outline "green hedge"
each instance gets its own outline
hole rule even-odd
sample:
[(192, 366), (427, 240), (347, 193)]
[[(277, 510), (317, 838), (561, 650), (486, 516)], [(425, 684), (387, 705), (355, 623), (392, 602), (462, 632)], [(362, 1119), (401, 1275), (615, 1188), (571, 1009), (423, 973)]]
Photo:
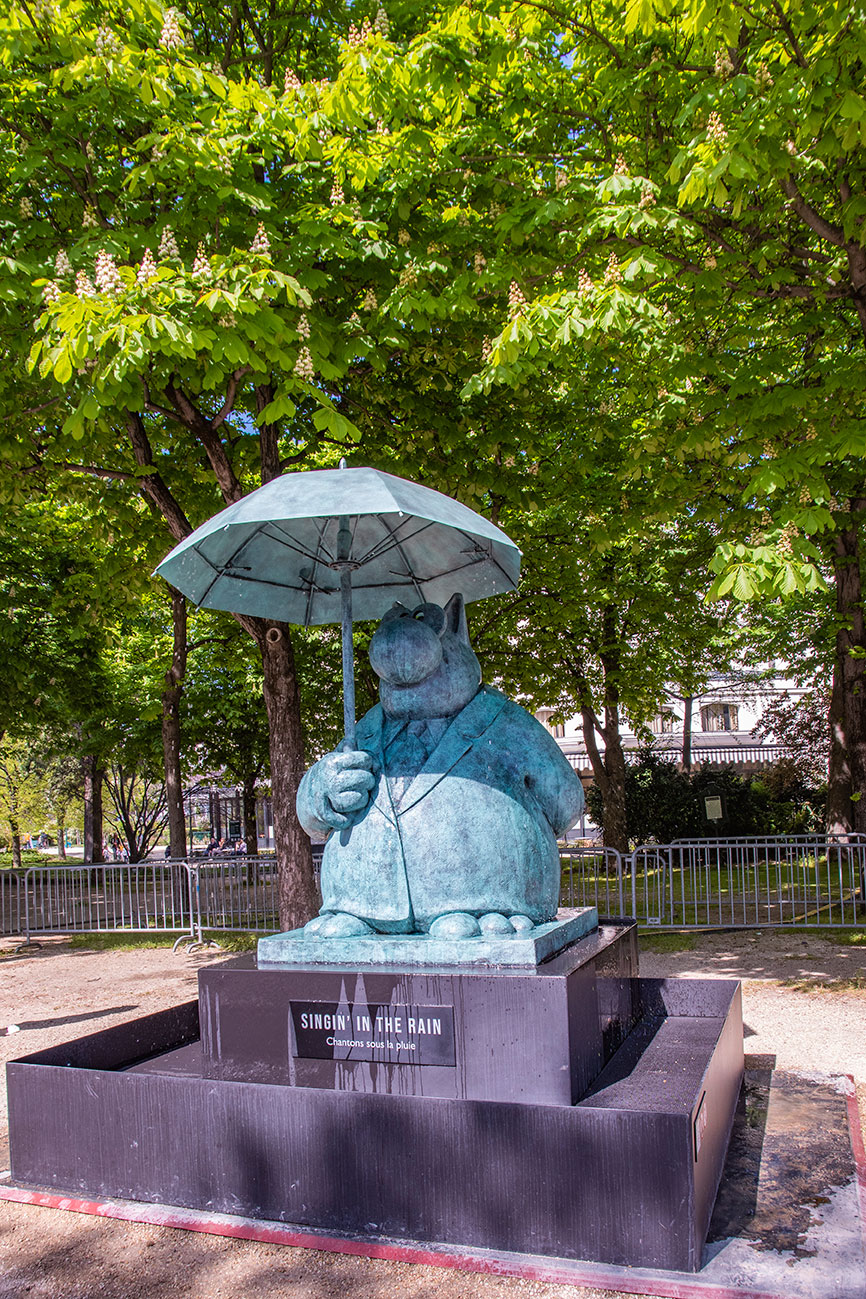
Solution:
[[(628, 765), (626, 773), (626, 813), (628, 837), (634, 843), (669, 843), (682, 838), (724, 838), (763, 835), (782, 835), (822, 830), (826, 791), (811, 789), (803, 783), (792, 763), (783, 759), (755, 776), (743, 776), (730, 767), (720, 771), (704, 763), (690, 774), (680, 771), (675, 763), (652, 750), (643, 750), (638, 761)], [(603, 807), (600, 791), (593, 784), (587, 792), (587, 807), (595, 823), (603, 827)], [(725, 814), (719, 822), (706, 819), (704, 798), (709, 794), (721, 794)]]

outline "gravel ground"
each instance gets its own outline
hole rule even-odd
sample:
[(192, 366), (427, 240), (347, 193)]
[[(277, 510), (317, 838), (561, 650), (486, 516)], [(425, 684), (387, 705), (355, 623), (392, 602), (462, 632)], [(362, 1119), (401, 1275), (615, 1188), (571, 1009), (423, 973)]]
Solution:
[[(328, 1299), (394, 1299), (491, 1299), (513, 1295), (552, 1299), (601, 1299), (601, 1291), (477, 1275), (424, 1266), (371, 1261), (90, 1217), (3, 1202), (0, 1206), (0, 1299), (30, 1295), (37, 1299), (169, 1299), (254, 1299)], [(750, 1054), (774, 1055), (777, 1067), (809, 1076), (843, 1072), (855, 1075), (862, 1118), (866, 1110), (866, 947), (843, 947), (826, 937), (765, 932), (697, 936), (693, 951), (644, 953), (640, 972), (646, 976), (733, 977), (743, 979), (746, 1049)], [(169, 949), (91, 952), (50, 939), (39, 952), (16, 956), (12, 942), (0, 942), (0, 1026), (17, 1025), (20, 1032), (0, 1036), (0, 1062), (195, 997), (197, 969), (225, 958), (221, 952), (174, 956)], [(8, 1164), (4, 1090), (0, 1134), (0, 1168)], [(830, 990), (825, 986), (839, 980), (859, 986)]]

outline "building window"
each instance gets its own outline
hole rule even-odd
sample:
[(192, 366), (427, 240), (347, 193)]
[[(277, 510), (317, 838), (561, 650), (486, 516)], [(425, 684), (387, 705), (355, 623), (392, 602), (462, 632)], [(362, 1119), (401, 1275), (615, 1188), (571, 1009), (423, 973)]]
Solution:
[(670, 734), (674, 732), (675, 726), (675, 718), (673, 713), (669, 710), (665, 710), (653, 719), (651, 725), (652, 732), (655, 734)]
[(702, 706), (701, 711), (701, 719), (703, 732), (726, 732), (738, 730), (738, 706), (734, 704), (715, 702)]

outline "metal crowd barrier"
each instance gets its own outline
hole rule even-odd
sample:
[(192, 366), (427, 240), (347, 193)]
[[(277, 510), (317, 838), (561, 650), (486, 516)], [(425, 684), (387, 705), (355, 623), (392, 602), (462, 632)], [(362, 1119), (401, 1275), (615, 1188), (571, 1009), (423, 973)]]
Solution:
[(599, 914), (608, 917), (620, 917), (626, 915), (625, 904), (623, 857), (617, 850), (600, 846), (585, 847), (574, 846), (560, 852), (561, 875), (560, 888), (560, 905), (564, 907), (596, 906)]
[(837, 927), (854, 925), (866, 919), (866, 836), (852, 834), (843, 840), (811, 835), (680, 841), (666, 845), (637, 847), (626, 862), (630, 877), (630, 912), (641, 924), (671, 928), (715, 928), (808, 926)]
[(19, 903), (19, 930), (28, 942), (36, 935), (90, 933), (118, 931), (136, 932), (157, 931), (194, 933), (194, 909), (190, 869), (185, 862), (163, 862), (145, 861), (140, 863), (54, 865), (29, 868), (24, 875)]
[(196, 902), (196, 926), (200, 938), (202, 930), (272, 932), (279, 929), (279, 897), (276, 858), (212, 859), (194, 862), (189, 868)]
[(0, 935), (19, 935), (22, 931), (21, 888), (21, 873), (11, 869), (5, 869), (0, 872)]
[[(642, 845), (626, 856), (603, 846), (571, 846), (561, 849), (561, 906), (595, 906), (603, 916), (633, 916), (641, 926), (669, 928), (730, 928), (799, 926), (836, 927), (866, 923), (866, 835), (850, 835), (845, 840), (804, 835), (740, 839), (686, 840), (664, 845)], [(35, 936), (117, 931), (176, 933), (179, 940), (203, 941), (204, 931), (273, 932), (279, 928), (279, 888), (274, 856), (197, 858), (192, 860), (32, 867), (23, 872), (0, 871), (0, 933), (23, 935), (28, 944)], [(314, 864), (320, 866), (321, 847), (315, 847)]]

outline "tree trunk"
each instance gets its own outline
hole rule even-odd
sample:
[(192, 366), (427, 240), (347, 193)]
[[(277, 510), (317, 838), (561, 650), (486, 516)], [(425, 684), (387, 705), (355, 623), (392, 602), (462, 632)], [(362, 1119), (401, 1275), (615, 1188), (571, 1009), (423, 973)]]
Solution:
[(173, 648), (171, 665), (165, 674), (165, 688), (162, 695), (162, 735), (169, 836), (169, 854), (172, 859), (182, 859), (186, 854), (186, 835), (181, 768), (181, 747), (180, 706), (187, 661), (187, 608), (185, 596), (170, 586), (173, 627)]
[(603, 791), (604, 803), (604, 845), (625, 854), (629, 852), (626, 811), (625, 791), (626, 765), (618, 724), (612, 726), (606, 718), (604, 763), (607, 777), (607, 789)]
[(84, 780), (84, 848), (83, 861), (88, 864), (100, 864), (104, 863), (103, 842), (103, 819), (102, 790), (104, 773), (94, 756), (90, 755), (83, 758)]
[(866, 498), (856, 497), (850, 501), (852, 517), (850, 525), (836, 534), (834, 560), (837, 621), (836, 662), (841, 671), (844, 715), (844, 736), (851, 781), (852, 829), (866, 834), (866, 622), (864, 618), (862, 582), (859, 548), (859, 528), (866, 505)]
[(853, 815), (851, 774), (846, 745), (842, 650), (839, 631), (837, 633), (832, 688), (828, 718), (829, 734), (829, 760), (826, 817), (826, 827), (828, 835), (845, 836), (853, 829)]
[[(593, 772), (593, 778), (601, 793), (603, 806), (603, 842), (606, 847), (611, 847), (622, 853), (629, 853), (625, 801), (625, 761), (617, 719), (614, 726), (600, 727), (595, 713), (591, 708), (585, 707), (581, 710), (584, 738)], [(605, 739), (604, 755), (599, 751), (596, 736), (599, 730)]]
[(243, 781), (242, 804), (242, 812), (244, 839), (246, 843), (248, 856), (258, 856), (257, 820), (256, 815), (256, 796), (255, 791), (256, 777), (255, 773), (247, 773)]
[(294, 655), (289, 626), (251, 618), (262, 657), (264, 679), (263, 690), (269, 724), (271, 779), (273, 799), (274, 830), (278, 875), (280, 925), (285, 929), (299, 928), (318, 912), (319, 900), (312, 864), (311, 845), (297, 818), (295, 807), (297, 789), (304, 771), (304, 747)]
[(684, 696), (683, 740), (682, 757), (683, 771), (690, 775), (692, 763), (692, 731), (693, 709), (693, 695)]
[(22, 870), (20, 828), (16, 822), (10, 819), (12, 867), (15, 869)]
[(65, 821), (66, 807), (62, 809), (55, 809), (55, 816), (57, 823), (57, 842), (58, 858), (61, 860), (66, 860), (65, 829)]

